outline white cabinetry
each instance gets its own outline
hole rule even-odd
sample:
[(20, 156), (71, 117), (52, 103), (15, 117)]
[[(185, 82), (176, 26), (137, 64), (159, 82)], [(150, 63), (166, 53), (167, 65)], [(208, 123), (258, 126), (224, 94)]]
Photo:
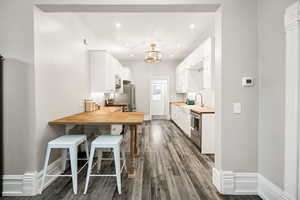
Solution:
[[(90, 74), (90, 82), (91, 92), (94, 93), (105, 93), (122, 92), (122, 66), (119, 61), (107, 52), (102, 50), (93, 50), (89, 52)], [(119, 84), (119, 88), (115, 86)]]
[(179, 93), (186, 93), (188, 85), (187, 84), (187, 70), (184, 69), (186, 68), (181, 67), (177, 67), (176, 70), (176, 92)]
[(176, 106), (175, 104), (171, 104), (171, 118), (184, 133), (189, 137), (191, 136), (191, 130), (190, 128), (191, 124), (191, 120), (190, 111), (187, 109), (185, 109), (181, 106)]
[(212, 67), (214, 58), (212, 48), (213, 43), (211, 38), (206, 39), (202, 44), (177, 66), (176, 71), (176, 91), (177, 93), (200, 92), (203, 88), (210, 89), (212, 86)]
[(122, 70), (122, 78), (123, 80), (132, 81), (132, 77), (130, 69), (127, 67), (123, 67)]
[(202, 135), (202, 153), (205, 154), (214, 154), (215, 152), (215, 114), (202, 114), (202, 131), (201, 129)]

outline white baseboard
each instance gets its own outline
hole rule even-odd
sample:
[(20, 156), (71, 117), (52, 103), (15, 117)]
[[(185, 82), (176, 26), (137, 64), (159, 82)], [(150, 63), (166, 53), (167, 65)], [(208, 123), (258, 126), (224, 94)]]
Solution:
[(257, 193), (257, 173), (234, 173), (231, 171), (218, 171), (215, 167), (213, 170), (213, 183), (218, 190), (221, 194), (230, 195), (256, 195)]
[(151, 119), (151, 115), (147, 114), (148, 115), (144, 115), (144, 120), (146, 121), (150, 121)]
[[(2, 195), (5, 196), (33, 196), (39, 193), (40, 192), (40, 188), (42, 177), (42, 171), (38, 173), (36, 172), (25, 173), (24, 175), (4, 175), (3, 178), (3, 190)], [(61, 159), (62, 158), (58, 159), (48, 166), (48, 174), (60, 174), (62, 173), (61, 166)], [(48, 187), (57, 177), (46, 177), (44, 188)]]
[(274, 184), (263, 176), (262, 175), (258, 175), (258, 195), (264, 200), (297, 200), (290, 197), (286, 194), (285, 194), (283, 190)]
[(288, 196), (284, 191), (267, 179), (258, 173), (234, 173), (231, 171), (220, 171), (213, 167), (213, 184), (221, 194), (228, 195), (258, 195), (264, 200), (297, 200)]

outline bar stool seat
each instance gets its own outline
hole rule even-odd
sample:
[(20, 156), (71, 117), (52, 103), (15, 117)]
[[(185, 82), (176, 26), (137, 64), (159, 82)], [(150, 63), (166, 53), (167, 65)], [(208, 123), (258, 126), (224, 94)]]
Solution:
[[(87, 158), (89, 158), (88, 146), (87, 139), (86, 135), (65, 135), (60, 137), (59, 137), (49, 142), (48, 143), (48, 144), (45, 161), (44, 166), (42, 182), (41, 187), (41, 193), (43, 190), (44, 184), (46, 176), (55, 176), (72, 177), (73, 189), (74, 193), (77, 194), (77, 174), (80, 173), (87, 163), (78, 171), (77, 170), (77, 160), (78, 146), (83, 143), (85, 142), (85, 149)], [(51, 151), (52, 148), (67, 149), (68, 149), (70, 154), (71, 168), (72, 175), (61, 175), (60, 174), (56, 175), (51, 175), (47, 174), (47, 169)]]
[[(124, 166), (126, 170), (126, 163), (125, 152), (123, 148), (121, 152), (120, 149), (123, 137), (122, 136), (108, 135), (101, 135), (96, 138), (91, 144), (91, 148), (90, 155), (88, 163), (88, 169), (84, 194), (86, 194), (89, 182), (89, 178), (92, 176), (115, 176), (117, 180), (117, 186), (119, 194), (121, 194), (121, 174)], [(93, 166), (93, 160), (95, 152), (97, 148), (112, 148), (113, 150), (115, 165), (116, 174), (91, 174), (91, 173)], [(122, 152), (122, 160), (124, 161), (122, 167), (120, 165), (120, 160), (121, 162), (120, 155)]]
[(87, 139), (85, 135), (66, 135), (59, 137), (53, 140), (48, 143), (49, 146), (52, 146), (56, 148), (67, 148), (71, 145), (73, 145), (77, 146), (82, 143), (86, 141), (86, 139)]
[(121, 144), (123, 136), (122, 138), (121, 134), (120, 136), (104, 135), (102, 135), (97, 137), (95, 138), (97, 139), (93, 140), (92, 145), (94, 144), (95, 145), (100, 147), (100, 146), (104, 148), (106, 146), (110, 147), (111, 148), (113, 146), (119, 146)]

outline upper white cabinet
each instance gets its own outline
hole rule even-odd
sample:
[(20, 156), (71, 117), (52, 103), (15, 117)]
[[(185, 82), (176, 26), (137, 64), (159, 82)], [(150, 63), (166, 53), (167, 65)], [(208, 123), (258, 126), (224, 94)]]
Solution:
[(111, 93), (122, 92), (122, 66), (119, 61), (107, 52), (102, 50), (91, 50), (93, 51), (89, 51), (90, 73), (90, 80), (91, 92), (94, 93)]
[(213, 62), (212, 49), (212, 40), (213, 39), (209, 38), (203, 42), (200, 46), (185, 59), (182, 61), (176, 69), (176, 91), (177, 93), (200, 92), (203, 88), (210, 89), (212, 86), (212, 66)]
[(123, 80), (132, 81), (132, 77), (130, 68), (126, 67), (123, 67), (122, 70), (122, 76)]

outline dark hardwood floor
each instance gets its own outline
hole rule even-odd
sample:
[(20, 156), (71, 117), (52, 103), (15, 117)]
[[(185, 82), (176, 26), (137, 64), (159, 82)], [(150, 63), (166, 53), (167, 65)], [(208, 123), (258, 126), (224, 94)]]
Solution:
[[(172, 122), (164, 120), (155, 120), (145, 124), (141, 141), (141, 154), (137, 163), (137, 174), (135, 179), (128, 179), (123, 172), (122, 185), (122, 195), (118, 195), (116, 187), (116, 181), (114, 177), (92, 177), (90, 183), (87, 195), (83, 195), (86, 171), (82, 172), (79, 177), (79, 184), (78, 195), (73, 194), (71, 178), (59, 178), (42, 193), (44, 194), (34, 197), (9, 197), (3, 198), (9, 200), (19, 199), (34, 200), (51, 200), (58, 199), (65, 200), (69, 199), (82, 200), (123, 200), (127, 199), (136, 200), (151, 200), (155, 199), (162, 200), (166, 199), (179, 200), (261, 200), (256, 196), (223, 196), (218, 193), (212, 184), (212, 178), (213, 156), (201, 155), (198, 150), (183, 134)], [(112, 161), (103, 161), (101, 172), (113, 172), (114, 168)]]

